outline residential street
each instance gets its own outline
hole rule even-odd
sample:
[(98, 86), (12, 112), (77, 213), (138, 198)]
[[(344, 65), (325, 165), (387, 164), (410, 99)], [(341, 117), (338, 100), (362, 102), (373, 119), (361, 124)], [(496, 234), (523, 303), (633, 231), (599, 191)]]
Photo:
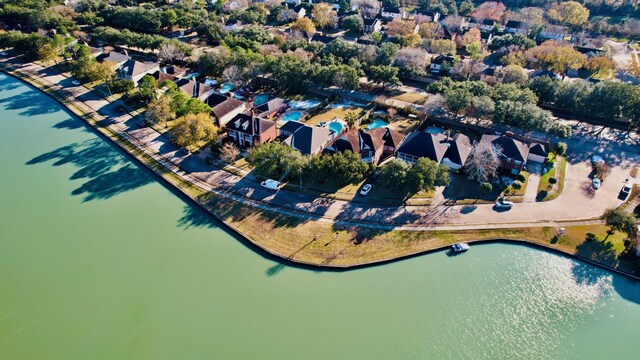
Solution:
[[(569, 140), (567, 175), (563, 193), (556, 199), (548, 202), (531, 202), (531, 196), (528, 191), (524, 203), (517, 204), (509, 211), (497, 212), (491, 204), (457, 205), (446, 202), (432, 206), (378, 206), (320, 198), (284, 190), (276, 192), (262, 188), (259, 184), (208, 165), (198, 156), (177, 157), (175, 147), (170, 144), (166, 138), (149, 128), (140, 128), (136, 121), (127, 114), (117, 113), (114, 105), (82, 86), (72, 86), (71, 80), (61, 75), (51, 74), (37, 65), (30, 64), (21, 70), (37, 75), (43, 80), (67, 91), (97, 113), (114, 121), (112, 128), (135, 139), (158, 158), (174, 162), (180, 169), (203, 182), (196, 184), (206, 189), (215, 189), (217, 193), (258, 207), (296, 216), (315, 217), (358, 225), (384, 228), (395, 227), (411, 230), (429, 228), (438, 229), (455, 228), (459, 229), (554, 225), (563, 221), (579, 221), (598, 218), (605, 209), (619, 205), (618, 194), (624, 180), (629, 177), (630, 168), (640, 161), (640, 155), (628, 144), (618, 145), (613, 139), (594, 139), (581, 135)], [(588, 175), (591, 171), (589, 160), (594, 151), (601, 153), (609, 164), (614, 165), (612, 172), (597, 191), (591, 191)], [(193, 182), (187, 175), (180, 173), (182, 177)]]

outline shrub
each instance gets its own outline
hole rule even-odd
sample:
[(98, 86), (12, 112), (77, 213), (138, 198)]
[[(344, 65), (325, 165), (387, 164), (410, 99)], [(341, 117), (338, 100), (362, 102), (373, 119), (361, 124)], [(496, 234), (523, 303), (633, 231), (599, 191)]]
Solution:
[(559, 142), (555, 144), (554, 148), (554, 152), (558, 155), (565, 155), (567, 148), (567, 144), (563, 142)]
[(591, 242), (593, 242), (597, 240), (596, 234), (589, 232), (587, 233), (586, 234), (586, 241)]
[(479, 190), (483, 193), (488, 193), (492, 191), (493, 189), (493, 187), (491, 183), (487, 182), (484, 182), (479, 185)]
[(512, 189), (518, 190), (522, 188), (522, 183), (519, 181), (515, 181), (511, 186), (514, 188)]
[(551, 177), (550, 179), (549, 177), (549, 182), (550, 184), (554, 184), (557, 183), (557, 179), (555, 177)]
[(523, 173), (519, 173), (516, 177), (517, 180), (523, 183), (526, 181), (526, 177)]

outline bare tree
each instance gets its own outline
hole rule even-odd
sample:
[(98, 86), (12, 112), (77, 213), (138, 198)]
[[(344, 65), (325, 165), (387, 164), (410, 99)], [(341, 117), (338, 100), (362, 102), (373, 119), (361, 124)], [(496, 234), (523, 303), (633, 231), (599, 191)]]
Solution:
[(501, 151), (489, 143), (479, 143), (474, 146), (471, 152), (464, 167), (468, 178), (479, 183), (486, 182), (496, 177), (497, 175), (500, 164), (499, 153)]
[(185, 59), (186, 55), (183, 50), (179, 48), (174, 44), (170, 43), (166, 43), (159, 48), (158, 53), (158, 57), (161, 61), (169, 63), (173, 63), (175, 61), (181, 61)]
[(224, 161), (228, 163), (232, 163), (239, 157), (240, 153), (240, 152), (236, 145), (230, 142), (225, 144), (220, 148), (220, 158)]
[(236, 65), (231, 65), (224, 69), (221, 76), (224, 81), (233, 85), (237, 86), (243, 83), (244, 78), (244, 74), (242, 70)]
[(399, 50), (394, 63), (398, 66), (412, 69), (416, 71), (424, 71), (425, 66), (427, 57), (427, 53), (424, 49), (418, 48), (404, 48)]
[(370, 18), (374, 18), (379, 12), (382, 5), (380, 1), (374, 0), (352, 0), (351, 4), (357, 6), (360, 11), (365, 17)]
[(448, 29), (455, 32), (462, 30), (463, 24), (464, 26), (465, 21), (464, 17), (463, 17), (459, 15), (452, 15), (447, 17), (442, 21), (442, 25)]

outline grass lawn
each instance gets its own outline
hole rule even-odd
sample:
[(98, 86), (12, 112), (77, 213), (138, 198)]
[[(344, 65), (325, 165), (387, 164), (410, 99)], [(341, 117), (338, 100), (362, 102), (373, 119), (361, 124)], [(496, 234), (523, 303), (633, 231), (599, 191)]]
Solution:
[(391, 98), (391, 99), (417, 104), (422, 104), (428, 98), (424, 95), (415, 93), (407, 92), (408, 93), (403, 93), (395, 96)]
[(420, 122), (416, 119), (412, 119), (407, 117), (396, 117), (390, 124), (394, 129), (400, 132), (405, 135), (409, 134), (411, 132), (418, 127)]
[(445, 188), (443, 194), (446, 199), (455, 200), (456, 204), (477, 203), (492, 203), (502, 196), (504, 192), (508, 190), (509, 194), (508, 199), (515, 202), (521, 201), (521, 197), (524, 196), (528, 182), (528, 173), (523, 172), (527, 178), (522, 187), (516, 190), (511, 185), (505, 189), (503, 185), (492, 183), (493, 187), (492, 191), (488, 193), (482, 193), (479, 189), (479, 184), (469, 179), (465, 176), (458, 174), (452, 176), (452, 180), (449, 185)]
[[(566, 158), (562, 156), (556, 156), (556, 164), (555, 168), (542, 175), (539, 183), (537, 199), (539, 201), (549, 201), (558, 197), (562, 192), (564, 188), (564, 184), (566, 169)], [(557, 181), (555, 185), (551, 184), (549, 180), (553, 177), (555, 177)], [(548, 158), (552, 160), (555, 155), (550, 153)]]
[(352, 112), (356, 112), (359, 116), (362, 112), (364, 108), (351, 106), (352, 107), (344, 107), (329, 108), (307, 120), (306, 123), (310, 125), (316, 125), (321, 122), (328, 122), (336, 118), (344, 120), (347, 113)]
[(529, 173), (525, 171), (521, 171), (521, 175), (522, 173), (525, 177), (525, 180), (521, 187), (517, 190), (513, 185), (513, 184), (508, 186), (505, 190), (505, 192), (507, 192), (507, 190), (511, 197), (512, 196), (519, 197), (524, 196), (525, 192), (526, 192), (526, 188), (528, 185), (529, 177)]

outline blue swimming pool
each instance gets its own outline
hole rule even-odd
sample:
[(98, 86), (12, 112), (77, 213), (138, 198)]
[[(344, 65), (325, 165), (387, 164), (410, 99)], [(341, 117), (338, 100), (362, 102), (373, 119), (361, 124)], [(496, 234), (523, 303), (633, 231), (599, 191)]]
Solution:
[(269, 101), (270, 96), (267, 94), (258, 94), (260, 95), (256, 95), (254, 99), (254, 105), (257, 106), (261, 105)]
[(233, 90), (234, 86), (231, 84), (226, 83), (224, 84), (223, 84), (220, 90), (221, 95), (222, 94), (225, 94), (230, 92)]
[(369, 124), (366, 128), (368, 130), (384, 127), (388, 127), (388, 123), (379, 118), (376, 118), (373, 122)]
[(344, 127), (343, 128), (343, 124), (337, 121), (333, 121), (328, 124), (328, 128), (334, 132), (334, 135), (337, 135), (341, 133)]
[(298, 121), (305, 116), (305, 112), (297, 110), (292, 110), (284, 113), (281, 120), (286, 123), (286, 122), (291, 121)]

